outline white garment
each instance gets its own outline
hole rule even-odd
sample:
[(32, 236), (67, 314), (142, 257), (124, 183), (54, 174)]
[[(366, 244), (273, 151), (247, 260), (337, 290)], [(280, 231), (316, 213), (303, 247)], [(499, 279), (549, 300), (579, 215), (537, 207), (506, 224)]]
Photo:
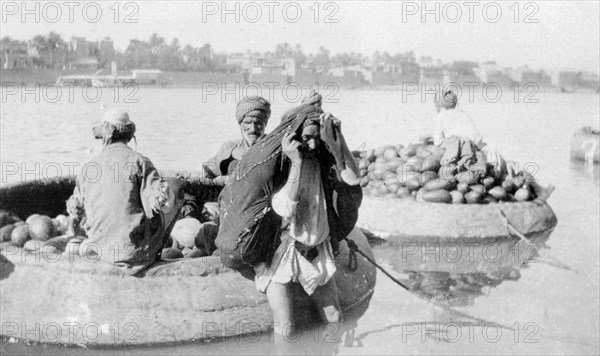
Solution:
[[(270, 282), (274, 281), (281, 284), (292, 282), (299, 282), (310, 296), (317, 287), (326, 284), (333, 276), (336, 270), (329, 234), (329, 228), (324, 193), (322, 185), (318, 160), (303, 160), (300, 174), (299, 201), (294, 203), (283, 189), (275, 194), (272, 201), (272, 206), (275, 212), (282, 217), (282, 232), (280, 236), (281, 242), (273, 257), (270, 267), (263, 263), (255, 268), (257, 289), (261, 292), (265, 292)], [(311, 262), (302, 255), (301, 250), (305, 250), (314, 246), (319, 254)]]
[(434, 132), (434, 145), (441, 145), (445, 138), (455, 136), (470, 140), (480, 148), (482, 144), (482, 138), (471, 117), (466, 113), (458, 109), (441, 109), (436, 119), (436, 124)]

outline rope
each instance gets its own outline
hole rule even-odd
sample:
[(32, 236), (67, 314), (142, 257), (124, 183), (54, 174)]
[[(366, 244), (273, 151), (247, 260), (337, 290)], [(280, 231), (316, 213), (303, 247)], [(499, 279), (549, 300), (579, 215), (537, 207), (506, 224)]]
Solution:
[(404, 289), (408, 291), (410, 289), (409, 288), (389, 273), (358, 248), (358, 247), (355, 242), (346, 238), (345, 239), (346, 241), (350, 250), (350, 251), (354, 251), (357, 252), (378, 269), (387, 276), (393, 281)]

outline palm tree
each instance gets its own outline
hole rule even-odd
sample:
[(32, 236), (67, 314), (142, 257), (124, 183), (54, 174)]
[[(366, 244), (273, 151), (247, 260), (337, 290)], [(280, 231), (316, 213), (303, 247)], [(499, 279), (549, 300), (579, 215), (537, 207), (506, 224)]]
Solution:
[[(39, 56), (40, 58), (40, 54), (48, 49), (48, 42), (46, 38), (42, 35), (36, 35), (31, 41), (31, 43), (32, 47), (36, 50), (38, 58)], [(47, 63), (43, 62), (44, 66), (47, 67)]]
[(55, 32), (51, 31), (48, 35), (46, 39), (47, 43), (47, 49), (49, 50), (50, 54), (50, 62), (52, 67), (54, 68), (54, 54), (56, 50), (62, 48), (62, 47), (64, 43), (61, 38), (61, 35)]

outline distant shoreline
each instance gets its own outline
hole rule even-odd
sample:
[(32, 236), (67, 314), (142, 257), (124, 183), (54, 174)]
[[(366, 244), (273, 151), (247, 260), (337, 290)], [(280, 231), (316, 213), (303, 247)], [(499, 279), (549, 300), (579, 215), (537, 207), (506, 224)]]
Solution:
[[(163, 72), (163, 78), (170, 78), (170, 84), (164, 87), (149, 85), (140, 85), (146, 87), (154, 87), (158, 89), (179, 88), (202, 88), (210, 85), (214, 87), (224, 85), (228, 87), (238, 85), (269, 87), (281, 88), (287, 85), (297, 86), (303, 89), (313, 87), (313, 83), (305, 77), (298, 81), (294, 80), (289, 84), (280, 76), (261, 76), (258, 80), (245, 83), (243, 74), (233, 73), (188, 72)], [(12, 70), (0, 69), (1, 87), (15, 85), (33, 87), (37, 84), (42, 85), (55, 85), (57, 76), (89, 74), (90, 70), (70, 70), (57, 72), (51, 69), (36, 69)], [(333, 84), (345, 90), (402, 91), (405, 85), (379, 85), (352, 83), (344, 83), (343, 78), (338, 79), (330, 77), (325, 77), (319, 87), (326, 87)], [(540, 86), (537, 92), (560, 92), (560, 88), (552, 86)], [(576, 93), (595, 93), (594, 88), (577, 88)], [(503, 89), (514, 90), (506, 86), (502, 86)]]

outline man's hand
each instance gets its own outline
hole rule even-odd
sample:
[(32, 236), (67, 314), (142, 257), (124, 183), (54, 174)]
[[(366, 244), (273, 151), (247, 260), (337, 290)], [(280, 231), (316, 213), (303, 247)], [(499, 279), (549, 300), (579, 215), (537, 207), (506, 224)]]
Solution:
[(301, 162), (301, 155), (299, 151), (301, 144), (299, 141), (293, 140), (294, 132), (290, 132), (285, 134), (282, 140), (282, 150), (285, 155), (293, 162)]
[(343, 160), (343, 142), (341, 136), (341, 121), (333, 116), (331, 113), (323, 113), (320, 117), (320, 135), (321, 139), (327, 146), (327, 147), (337, 160)]

